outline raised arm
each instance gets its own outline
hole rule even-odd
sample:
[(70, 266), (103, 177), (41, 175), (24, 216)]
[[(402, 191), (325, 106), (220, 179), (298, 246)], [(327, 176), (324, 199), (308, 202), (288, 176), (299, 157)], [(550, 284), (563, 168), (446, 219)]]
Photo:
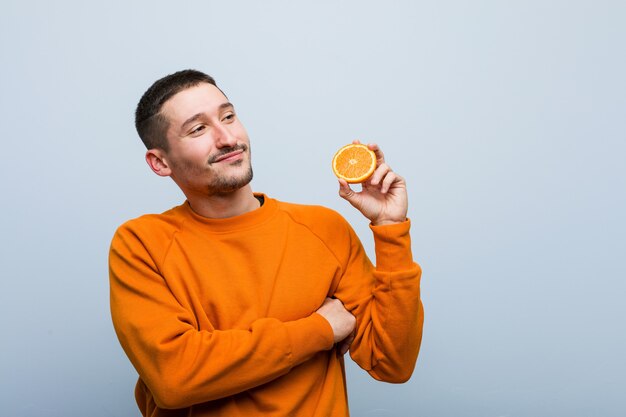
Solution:
[(349, 257), (344, 266), (344, 272), (335, 294), (355, 316), (357, 320), (356, 335), (350, 349), (350, 356), (376, 379), (392, 382), (403, 382), (409, 379), (413, 371), (421, 343), (424, 315), (420, 295), (421, 268), (413, 261), (409, 234), (410, 222), (407, 218), (408, 201), (405, 180), (393, 172), (385, 162), (384, 155), (377, 145), (372, 144), (368, 145), (376, 154), (378, 162), (376, 171), (359, 192), (353, 191), (345, 181), (340, 180), (340, 195), (371, 221), (370, 227), (374, 235), (376, 258), (376, 268), (369, 261), (357, 236), (350, 227), (346, 225), (350, 241)]

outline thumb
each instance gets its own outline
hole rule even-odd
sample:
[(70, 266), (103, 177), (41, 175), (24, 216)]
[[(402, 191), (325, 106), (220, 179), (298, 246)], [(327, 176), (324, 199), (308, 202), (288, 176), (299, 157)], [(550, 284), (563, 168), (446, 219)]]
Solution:
[(352, 204), (354, 205), (355, 203), (355, 199), (358, 198), (357, 193), (353, 190), (351, 188), (347, 182), (343, 179), (339, 179), (339, 196), (346, 200)]

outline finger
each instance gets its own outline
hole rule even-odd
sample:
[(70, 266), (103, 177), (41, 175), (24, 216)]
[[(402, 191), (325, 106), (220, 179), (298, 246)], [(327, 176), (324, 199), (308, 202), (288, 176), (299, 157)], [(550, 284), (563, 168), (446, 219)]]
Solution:
[(356, 139), (351, 142), (354, 144), (359, 144), (361, 143), (360, 140)]
[(354, 331), (342, 341), (340, 346), (339, 351), (341, 355), (345, 354), (349, 349), (355, 337), (355, 331)]
[(393, 172), (389, 172), (384, 179), (382, 184), (381, 187), (381, 191), (383, 194), (388, 192), (393, 183), (399, 180), (399, 176)]
[(383, 163), (382, 165), (378, 166), (370, 179), (369, 183), (372, 185), (376, 185), (380, 183), (386, 176), (391, 170), (391, 169), (387, 164)]
[(350, 341), (347, 339), (345, 339), (337, 345), (337, 352), (339, 356), (343, 355), (349, 350), (350, 346)]
[(375, 153), (377, 160), (377, 165), (382, 165), (385, 161), (384, 153), (382, 151), (376, 143), (370, 143), (366, 146)]

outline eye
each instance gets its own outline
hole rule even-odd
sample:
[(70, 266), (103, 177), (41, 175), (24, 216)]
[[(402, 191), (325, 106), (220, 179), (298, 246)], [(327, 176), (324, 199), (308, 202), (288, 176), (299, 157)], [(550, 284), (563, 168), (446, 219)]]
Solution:
[(191, 135), (197, 135), (203, 132), (206, 128), (206, 126), (204, 125), (197, 125), (188, 133)]
[(235, 114), (233, 113), (228, 113), (224, 116), (223, 121), (226, 122), (232, 122), (235, 118)]

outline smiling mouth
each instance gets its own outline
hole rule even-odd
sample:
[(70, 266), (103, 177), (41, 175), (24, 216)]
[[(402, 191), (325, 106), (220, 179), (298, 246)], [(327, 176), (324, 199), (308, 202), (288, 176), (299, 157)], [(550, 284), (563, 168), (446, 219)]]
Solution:
[(214, 162), (219, 162), (227, 160), (237, 156), (243, 153), (243, 150), (239, 150), (239, 151), (230, 152), (230, 153), (223, 155), (217, 158)]
[(217, 155), (209, 159), (209, 164), (213, 164), (231, 159), (236, 159), (239, 155), (243, 153), (247, 150), (247, 146), (243, 145), (239, 145), (232, 148), (224, 150)]

